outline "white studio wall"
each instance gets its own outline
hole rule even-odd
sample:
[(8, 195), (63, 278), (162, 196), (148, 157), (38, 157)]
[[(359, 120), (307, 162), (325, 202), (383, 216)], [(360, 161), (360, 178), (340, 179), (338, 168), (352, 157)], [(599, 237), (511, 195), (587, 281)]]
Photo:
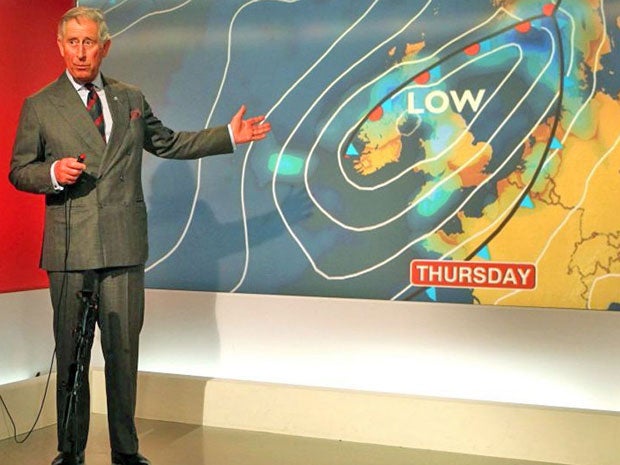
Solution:
[[(142, 337), (140, 371), (310, 386), (595, 410), (620, 411), (620, 337), (620, 318), (616, 312), (595, 312), (518, 308), (494, 308), (464, 305), (403, 303), (378, 301), (174, 291), (148, 290), (146, 319)], [(48, 366), (53, 347), (51, 339), (51, 313), (46, 290), (0, 295), (0, 348), (2, 354), (19, 354), (16, 362), (6, 355), (0, 358), (0, 384), (30, 377)], [(94, 348), (92, 367), (101, 367), (103, 363), (100, 349)]]
[(53, 314), (50, 302), (49, 290), (39, 290), (0, 294), (0, 385), (35, 377), (37, 373), (49, 373), (54, 348), (54, 342), (52, 328)]

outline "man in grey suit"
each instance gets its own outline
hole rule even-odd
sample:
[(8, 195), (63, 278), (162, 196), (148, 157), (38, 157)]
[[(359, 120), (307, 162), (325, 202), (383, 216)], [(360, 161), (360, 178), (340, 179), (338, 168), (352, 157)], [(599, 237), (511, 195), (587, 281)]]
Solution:
[(147, 220), (141, 180), (141, 166), (143, 150), (164, 158), (194, 159), (210, 155), (233, 152), (236, 145), (263, 139), (271, 129), (262, 116), (244, 119), (245, 107), (241, 107), (228, 125), (195, 132), (174, 132), (157, 120), (140, 89), (102, 75), (100, 69), (103, 58), (108, 54), (111, 42), (102, 13), (96, 9), (77, 7), (68, 11), (59, 22), (57, 42), (67, 70), (59, 78), (26, 100), (22, 109), (11, 162), (10, 181), (20, 190), (45, 194), (46, 206), (41, 266), (48, 272), (54, 315), (54, 334), (56, 342), (57, 382), (58, 454), (52, 465), (83, 464), (89, 424), (89, 387), (87, 381), (81, 384), (76, 407), (76, 430), (67, 436), (62, 426), (76, 347), (75, 331), (79, 324), (82, 302), (76, 296), (84, 286), (85, 276), (95, 276), (99, 299), (97, 317), (105, 363), (106, 387), (112, 464), (121, 465), (142, 465), (151, 463), (138, 452), (138, 441), (134, 421), (139, 338), (144, 316), (144, 264), (147, 258)]

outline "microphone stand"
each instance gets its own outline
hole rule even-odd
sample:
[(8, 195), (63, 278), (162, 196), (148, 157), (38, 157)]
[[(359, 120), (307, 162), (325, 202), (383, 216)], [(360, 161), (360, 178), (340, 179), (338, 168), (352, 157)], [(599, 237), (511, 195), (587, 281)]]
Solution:
[[(70, 376), (63, 421), (63, 432), (65, 440), (71, 444), (71, 455), (76, 465), (80, 463), (78, 447), (78, 425), (77, 406), (79, 398), (79, 392), (85, 377), (89, 375), (84, 368), (89, 365), (90, 351), (93, 344), (99, 300), (98, 291), (98, 277), (95, 271), (85, 271), (82, 291), (77, 293), (77, 297), (82, 303), (82, 316), (80, 324), (76, 329), (76, 349), (74, 362), (70, 368)], [(73, 436), (70, 426), (73, 422)]]

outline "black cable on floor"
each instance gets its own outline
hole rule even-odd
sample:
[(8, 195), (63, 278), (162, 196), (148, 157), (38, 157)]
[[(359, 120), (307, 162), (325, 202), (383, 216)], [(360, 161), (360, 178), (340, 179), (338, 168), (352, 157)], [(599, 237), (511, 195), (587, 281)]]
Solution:
[(44, 393), (38, 413), (34, 422), (32, 426), (23, 439), (18, 439), (17, 430), (15, 422), (1, 394), (0, 397), (0, 402), (4, 408), (9, 418), (13, 431), (13, 438), (15, 442), (19, 444), (23, 444), (30, 436), (34, 430), (40, 418), (45, 402), (48, 390), (53, 365), (55, 356), (55, 349), (54, 349), (45, 387)]

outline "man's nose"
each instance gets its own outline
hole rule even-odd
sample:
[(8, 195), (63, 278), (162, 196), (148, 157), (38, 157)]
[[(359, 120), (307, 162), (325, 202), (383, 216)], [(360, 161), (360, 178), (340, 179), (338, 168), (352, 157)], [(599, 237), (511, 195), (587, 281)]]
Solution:
[(84, 44), (80, 44), (79, 43), (77, 52), (78, 58), (83, 59), (86, 57), (86, 47)]

